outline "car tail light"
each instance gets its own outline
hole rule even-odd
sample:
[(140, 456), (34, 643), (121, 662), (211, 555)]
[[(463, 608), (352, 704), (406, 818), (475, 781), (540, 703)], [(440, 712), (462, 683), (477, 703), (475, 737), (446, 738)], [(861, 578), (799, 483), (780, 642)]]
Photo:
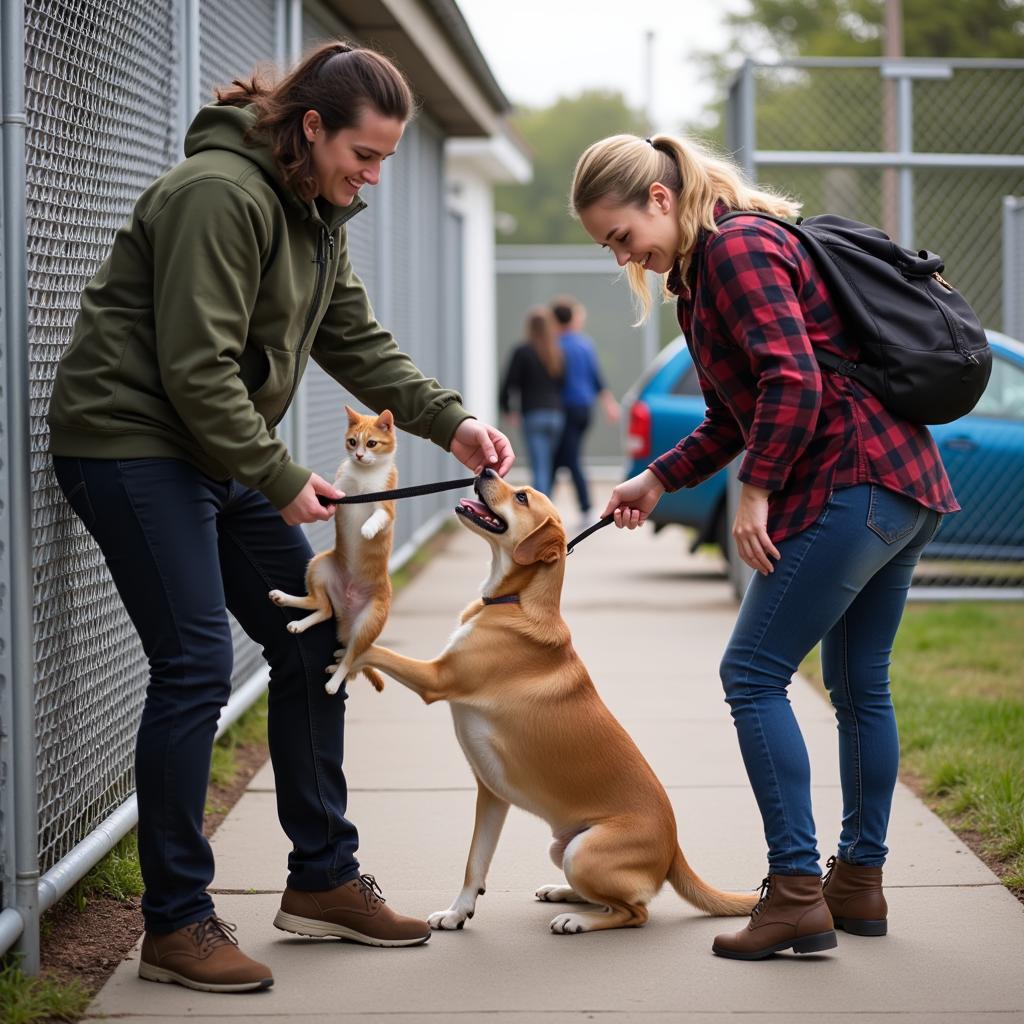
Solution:
[(637, 401), (631, 406), (626, 438), (627, 454), (632, 458), (637, 459), (649, 457), (651, 450), (651, 415), (649, 406), (644, 401)]

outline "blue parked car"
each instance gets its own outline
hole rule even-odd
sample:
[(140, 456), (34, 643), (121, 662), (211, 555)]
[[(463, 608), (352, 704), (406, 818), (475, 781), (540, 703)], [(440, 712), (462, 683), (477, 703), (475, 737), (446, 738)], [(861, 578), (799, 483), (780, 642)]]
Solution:
[[(987, 331), (994, 357), (991, 381), (974, 412), (953, 422), (930, 427), (963, 510), (946, 518), (926, 553), (927, 557), (986, 559), (1024, 559), (1024, 344), (999, 333)], [(640, 473), (653, 458), (668, 450), (703, 421), (705, 405), (683, 336), (667, 345), (637, 383), (623, 396), (626, 409), (624, 443), (627, 459), (626, 477)], [(730, 527), (726, 509), (727, 472), (723, 470), (697, 486), (663, 496), (650, 519), (657, 531), (670, 523), (686, 526), (694, 530), (693, 548), (712, 541), (725, 549)]]

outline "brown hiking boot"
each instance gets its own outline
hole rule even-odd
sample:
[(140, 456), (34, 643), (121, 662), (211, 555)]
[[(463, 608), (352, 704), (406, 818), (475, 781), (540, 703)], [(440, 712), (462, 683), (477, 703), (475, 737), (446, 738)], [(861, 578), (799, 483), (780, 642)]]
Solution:
[(201, 921), (191, 924), (168, 934), (145, 934), (141, 952), (138, 975), (145, 980), (179, 984), (192, 989), (211, 992), (240, 992), (270, 988), (274, 978), (269, 967), (250, 958), (241, 951), (233, 934), (236, 927), (212, 915)]
[(427, 922), (397, 914), (386, 906), (382, 892), (372, 875), (363, 875), (329, 891), (309, 892), (286, 888), (273, 925), (281, 930), (314, 937), (332, 936), (375, 946), (405, 946), (425, 943), (429, 938), (432, 930)]
[(823, 894), (834, 921), (835, 927), (849, 933), (864, 936), (884, 936), (887, 932), (887, 905), (882, 888), (882, 868), (853, 865), (832, 856), (827, 863), (828, 871), (823, 881)]
[(712, 947), (715, 954), (732, 959), (753, 960), (766, 958), (777, 952), (791, 948), (796, 953), (818, 952), (836, 947), (837, 942), (830, 913), (822, 895), (821, 878), (815, 875), (769, 875), (762, 883), (760, 900), (753, 910), (747, 928), (735, 933), (716, 936)]

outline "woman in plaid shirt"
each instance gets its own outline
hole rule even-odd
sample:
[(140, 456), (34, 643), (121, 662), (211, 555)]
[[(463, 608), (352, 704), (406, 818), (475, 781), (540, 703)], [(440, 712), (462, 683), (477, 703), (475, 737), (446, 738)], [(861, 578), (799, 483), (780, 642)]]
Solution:
[[(746, 768), (761, 812), (768, 846), (768, 875), (747, 929), (715, 938), (713, 952), (736, 959), (761, 959), (783, 949), (809, 953), (836, 946), (834, 926), (859, 934), (884, 935), (887, 927), (881, 876), (899, 749), (888, 675), (891, 651), (915, 565), (945, 514), (959, 508), (928, 429), (898, 418), (855, 381), (819, 368), (815, 348), (855, 360), (860, 356), (855, 339), (845, 334), (824, 283), (798, 239), (778, 225), (757, 216), (733, 218), (719, 230), (715, 219), (731, 209), (793, 216), (800, 204), (746, 183), (737, 167), (688, 142), (664, 134), (648, 140), (622, 134), (594, 144), (579, 158), (572, 187), (572, 208), (589, 234), (624, 266), (645, 318), (652, 304), (645, 271), (663, 274), (665, 297), (674, 296), (708, 409), (700, 426), (637, 476), (615, 487), (604, 513), (629, 530), (643, 524), (664, 492), (696, 485), (740, 455), (741, 492), (732, 532), (741, 558), (755, 570), (720, 669)], [(844, 810), (838, 847), (823, 885), (811, 807), (809, 757), (785, 691), (800, 662), (821, 640), (824, 678), (837, 716)]]

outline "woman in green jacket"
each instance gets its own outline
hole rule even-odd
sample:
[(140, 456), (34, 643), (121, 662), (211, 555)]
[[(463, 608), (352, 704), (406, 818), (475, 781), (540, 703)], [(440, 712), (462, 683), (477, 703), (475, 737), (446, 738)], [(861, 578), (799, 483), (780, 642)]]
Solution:
[(309, 356), (371, 409), (391, 408), (399, 427), (440, 444), (475, 472), (489, 465), (504, 475), (515, 457), (505, 436), (469, 415), (456, 393), (425, 377), (378, 323), (348, 257), (344, 223), (364, 207), (359, 190), (379, 180), (382, 162), (395, 151), (414, 106), (409, 86), (398, 69), (376, 52), (339, 43), (320, 47), (276, 86), (237, 82), (200, 111), (186, 136), (185, 159), (144, 192), (102, 267), (85, 289), (71, 344), (60, 362), (48, 417), (55, 474), (70, 503), (98, 543), (149, 658), (151, 674), (135, 750), (145, 933), (139, 975), (210, 991), (243, 991), (272, 985), (271, 969), (244, 956), (206, 892), (214, 862), (201, 828), (211, 751), (219, 712), (229, 696), (233, 652), (227, 610), (262, 647), (271, 669), (268, 729), (281, 823), (293, 844), (279, 927), (385, 946), (422, 944), (431, 932), (426, 922), (397, 915), (385, 904), (373, 877), (359, 872), (356, 828), (345, 818), (347, 794), (342, 768), (344, 693), (332, 698), (323, 691), (324, 668), (335, 660), (332, 622), (296, 635), (286, 632), (289, 614), (267, 600), (269, 589), (300, 592), (311, 549), (298, 525), (331, 518), (318, 496), (340, 497), (328, 482), (293, 462), (273, 428), (284, 417)]

